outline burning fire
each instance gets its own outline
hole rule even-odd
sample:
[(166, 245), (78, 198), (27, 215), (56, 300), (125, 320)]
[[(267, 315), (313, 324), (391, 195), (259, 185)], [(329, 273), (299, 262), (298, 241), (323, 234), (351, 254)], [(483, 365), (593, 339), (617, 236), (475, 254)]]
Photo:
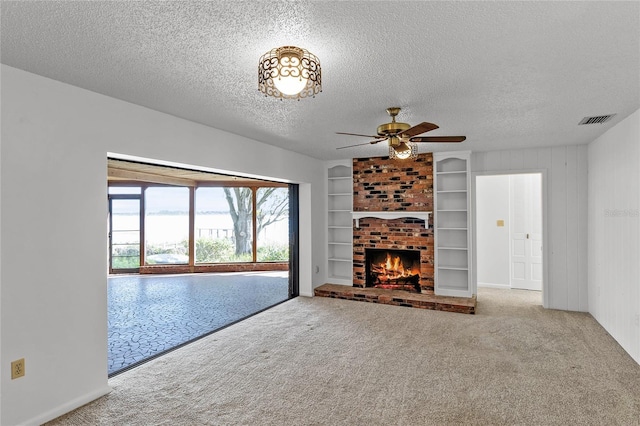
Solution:
[(385, 261), (373, 266), (374, 271), (378, 273), (378, 279), (382, 281), (397, 280), (398, 278), (409, 277), (418, 273), (410, 268), (405, 268), (399, 256), (392, 256), (387, 252)]

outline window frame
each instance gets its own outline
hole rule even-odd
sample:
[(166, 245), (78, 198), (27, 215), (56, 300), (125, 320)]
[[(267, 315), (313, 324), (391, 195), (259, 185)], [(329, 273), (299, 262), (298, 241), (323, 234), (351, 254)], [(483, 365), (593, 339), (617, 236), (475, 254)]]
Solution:
[[(258, 242), (257, 229), (257, 213), (256, 206), (258, 189), (274, 187), (291, 188), (291, 184), (265, 181), (257, 183), (242, 181), (197, 182), (193, 185), (168, 184), (151, 182), (119, 180), (108, 182), (108, 187), (136, 186), (141, 188), (140, 205), (141, 224), (140, 229), (141, 246), (140, 255), (140, 273), (167, 272), (223, 272), (257, 270), (285, 270), (289, 268), (290, 260), (284, 261), (257, 261), (257, 246)], [(195, 190), (202, 187), (218, 187), (223, 188), (246, 187), (252, 190), (252, 261), (221, 263), (195, 263)], [(188, 264), (146, 264), (146, 244), (142, 243), (145, 237), (145, 219), (146, 215), (145, 200), (146, 189), (153, 187), (180, 187), (189, 189), (189, 238), (188, 247), (189, 255)], [(289, 207), (291, 215), (291, 199), (289, 199)]]

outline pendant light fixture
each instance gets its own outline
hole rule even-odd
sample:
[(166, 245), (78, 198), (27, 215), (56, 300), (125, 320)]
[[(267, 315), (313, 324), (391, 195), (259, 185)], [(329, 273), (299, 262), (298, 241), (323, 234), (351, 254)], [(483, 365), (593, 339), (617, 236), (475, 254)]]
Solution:
[(319, 59), (314, 55), (305, 49), (293, 46), (284, 46), (275, 48), (266, 53), (260, 58), (258, 68), (258, 81), (259, 91), (265, 95), (283, 99), (300, 99), (314, 96), (322, 91), (321, 82), (321, 69)]

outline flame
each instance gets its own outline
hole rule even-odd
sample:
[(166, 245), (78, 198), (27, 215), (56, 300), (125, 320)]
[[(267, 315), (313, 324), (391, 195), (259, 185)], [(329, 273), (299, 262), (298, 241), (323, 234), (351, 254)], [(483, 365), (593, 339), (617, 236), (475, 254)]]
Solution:
[(405, 268), (401, 261), (400, 256), (392, 256), (387, 252), (385, 261), (380, 263), (378, 266), (384, 269), (384, 279), (388, 280), (411, 276), (417, 273), (410, 268)]

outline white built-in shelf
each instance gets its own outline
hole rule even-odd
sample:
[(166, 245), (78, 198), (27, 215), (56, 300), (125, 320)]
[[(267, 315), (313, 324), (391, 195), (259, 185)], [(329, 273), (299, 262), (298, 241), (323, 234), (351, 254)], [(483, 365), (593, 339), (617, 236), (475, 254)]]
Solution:
[(450, 266), (443, 266), (439, 265), (438, 268), (438, 269), (443, 270), (449, 270), (464, 271), (468, 271), (468, 268), (464, 267)]
[(416, 211), (360, 211), (358, 212), (352, 212), (352, 216), (356, 223), (355, 227), (359, 227), (359, 220), (363, 218), (370, 217), (389, 220), (393, 219), (408, 218), (416, 218), (425, 221), (425, 228), (429, 228), (429, 218), (432, 212), (428, 211), (424, 211), (420, 212)]
[(464, 171), (448, 171), (444, 172), (436, 172), (437, 175), (444, 175), (461, 174), (465, 174), (468, 172)]
[(468, 208), (470, 204), (470, 152), (442, 152), (434, 153), (433, 162), (434, 173), (435, 247), (435, 293), (439, 295), (463, 297), (471, 297), (474, 292), (472, 281), (470, 232), (472, 224)]
[(327, 170), (328, 232), (327, 255), (327, 277), (330, 283), (352, 285), (353, 263), (353, 224), (351, 218), (351, 212), (353, 208), (353, 182), (351, 161), (330, 162)]
[(333, 277), (331, 278), (343, 281), (351, 281), (352, 279), (352, 277), (351, 276), (339, 275), (335, 274), (331, 276)]

